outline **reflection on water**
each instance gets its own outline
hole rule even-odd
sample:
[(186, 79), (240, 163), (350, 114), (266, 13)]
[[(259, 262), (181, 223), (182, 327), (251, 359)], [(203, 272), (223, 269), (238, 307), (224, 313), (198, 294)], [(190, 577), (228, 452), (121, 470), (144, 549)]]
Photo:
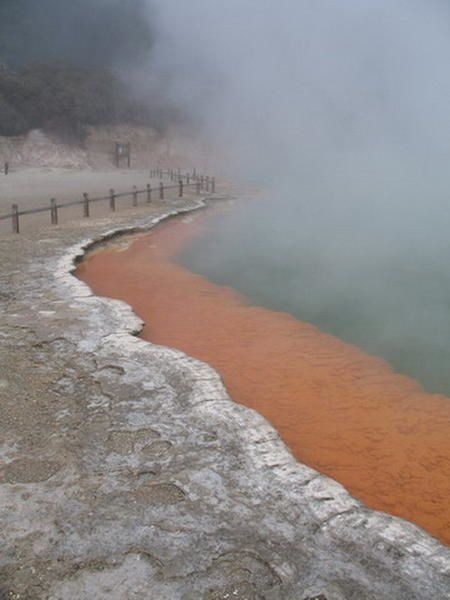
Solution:
[[(201, 218), (191, 223), (181, 220), (164, 225), (120, 251), (108, 250), (91, 255), (79, 268), (77, 273), (97, 294), (123, 299), (147, 322), (142, 336), (153, 342), (178, 348), (214, 366), (221, 374), (234, 400), (257, 410), (272, 422), (298, 459), (340, 481), (356, 496), (370, 506), (414, 521), (444, 541), (450, 542), (450, 456), (449, 447), (450, 399), (440, 396), (426, 394), (414, 380), (393, 373), (385, 363), (287, 314), (249, 305), (244, 298), (231, 289), (218, 286), (175, 263), (173, 257), (180, 257), (198, 236), (209, 236), (207, 219)], [(248, 265), (243, 274), (244, 279), (252, 276), (253, 267)]]

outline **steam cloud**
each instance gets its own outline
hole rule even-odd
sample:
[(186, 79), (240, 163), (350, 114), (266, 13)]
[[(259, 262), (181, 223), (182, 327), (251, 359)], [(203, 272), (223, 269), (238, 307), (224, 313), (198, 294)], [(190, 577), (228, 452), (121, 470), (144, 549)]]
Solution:
[(29, 62), (42, 62), (62, 60), (85, 66), (103, 66), (126, 67), (148, 55), (152, 42), (151, 19), (148, 18), (148, 8), (144, 0), (0, 0), (0, 57), (13, 67), (19, 67)]
[(174, 0), (150, 1), (156, 27), (151, 78), (164, 77), (171, 102), (188, 112), (195, 129), (215, 148), (220, 149), (222, 172), (264, 186), (265, 199), (240, 209), (222, 223), (207, 252), (193, 252), (196, 268), (221, 282), (232, 283), (254, 299), (298, 315), (388, 358), (400, 369), (420, 377), (430, 388), (450, 390), (448, 371), (450, 330), (449, 226), (450, 222), (450, 81), (448, 70), (450, 55), (450, 4), (439, 0), (343, 0), (281, 0), (192, 0), (183, 4)]

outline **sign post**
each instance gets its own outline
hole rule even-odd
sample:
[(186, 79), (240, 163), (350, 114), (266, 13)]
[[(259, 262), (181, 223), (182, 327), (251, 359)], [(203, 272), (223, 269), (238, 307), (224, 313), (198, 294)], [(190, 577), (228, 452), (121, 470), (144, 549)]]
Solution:
[(131, 143), (115, 143), (115, 157), (116, 167), (120, 167), (121, 162), (126, 159), (128, 168), (132, 167), (131, 166)]

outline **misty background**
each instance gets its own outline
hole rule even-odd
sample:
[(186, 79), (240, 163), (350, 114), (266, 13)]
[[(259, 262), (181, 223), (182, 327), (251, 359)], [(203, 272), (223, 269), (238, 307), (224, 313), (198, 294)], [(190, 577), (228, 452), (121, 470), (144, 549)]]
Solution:
[(288, 312), (385, 358), (398, 370), (418, 378), (429, 390), (450, 393), (450, 66), (450, 5), (440, 0), (359, 1), (251, 0), (193, 0), (187, 3), (163, 0), (151, 3), (155, 23), (151, 80), (165, 74), (170, 101), (180, 106), (220, 156), (217, 168), (234, 181), (258, 185), (265, 192), (258, 201), (240, 204), (226, 216), (218, 218), (210, 235), (193, 246), (183, 260), (189, 267), (219, 283), (230, 285), (245, 293), (252, 302)]
[(7, 136), (21, 135), (38, 128), (76, 142), (82, 141), (87, 126), (127, 124), (152, 127), (162, 133), (178, 116), (167, 103), (163, 89), (164, 77), (160, 77), (158, 85), (152, 86), (143, 81), (151, 62), (153, 38), (152, 13), (146, 0), (0, 0), (0, 135)]
[(152, 44), (151, 18), (149, 19), (147, 4), (140, 0), (2, 0), (0, 6), (0, 55), (10, 66), (19, 67), (31, 62), (50, 62), (56, 60), (66, 61), (82, 66), (113, 66), (128, 65), (147, 56)]
[(256, 201), (238, 203), (234, 210), (216, 220), (211, 234), (193, 246), (183, 260), (193, 269), (220, 283), (234, 286), (255, 303), (286, 311), (387, 359), (397, 369), (420, 379), (428, 389), (450, 393), (450, 209), (450, 4), (445, 0), (217, 0), (0, 0), (0, 135), (14, 136), (38, 127), (80, 142), (88, 126), (128, 123), (155, 128), (163, 134), (173, 123), (180, 125), (207, 149), (216, 174), (233, 180), (238, 191), (256, 185), (263, 191)]

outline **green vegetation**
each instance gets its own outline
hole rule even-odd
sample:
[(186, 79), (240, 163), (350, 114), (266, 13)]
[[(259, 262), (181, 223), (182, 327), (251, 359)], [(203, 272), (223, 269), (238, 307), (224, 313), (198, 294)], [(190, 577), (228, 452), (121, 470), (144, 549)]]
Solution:
[(39, 128), (77, 137), (83, 136), (85, 126), (111, 124), (122, 122), (144, 125), (163, 126), (164, 122), (160, 115), (153, 112), (142, 102), (138, 102), (129, 95), (125, 86), (108, 68), (79, 67), (60, 62), (51, 64), (31, 65), (15, 73), (4, 68), (0, 72), (0, 135), (10, 136), (23, 134), (32, 129)]
[(156, 105), (156, 99), (145, 99), (142, 90), (139, 101), (123, 82), (122, 75), (148, 63), (153, 40), (148, 5), (144, 0), (25, 0), (0, 0), (0, 135), (7, 136), (20, 135), (35, 127), (81, 138), (86, 126), (120, 123), (147, 125), (162, 129), (173, 116), (164, 106)]

